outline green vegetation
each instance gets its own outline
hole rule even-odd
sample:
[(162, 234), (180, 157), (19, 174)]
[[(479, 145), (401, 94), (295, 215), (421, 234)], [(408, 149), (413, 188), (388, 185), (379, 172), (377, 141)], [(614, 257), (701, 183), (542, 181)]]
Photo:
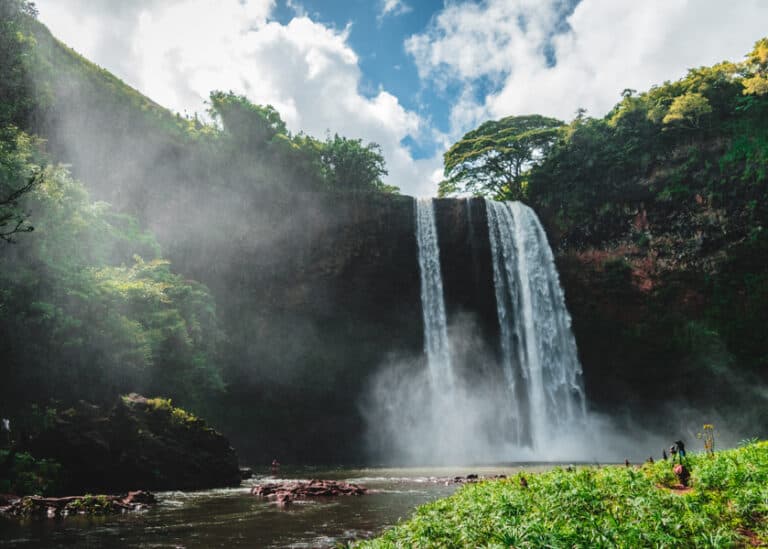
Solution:
[(466, 485), (454, 495), (419, 508), (412, 519), (395, 527), (376, 540), (360, 543), (355, 547), (627, 547), (725, 547), (768, 544), (768, 442), (760, 442), (723, 452), (690, 456), (686, 462), (691, 472), (690, 489), (676, 489), (677, 480), (668, 461), (636, 467), (617, 466), (580, 468), (574, 471), (559, 468), (547, 473), (525, 475), (527, 486), (523, 486), (520, 474), (505, 480)]
[(38, 153), (32, 139), (18, 132), (14, 150), (21, 170), (39, 174), (35, 188), (25, 196), (25, 206), (36, 223), (35, 235), (0, 254), (0, 327), (4, 333), (25, 336), (5, 339), (0, 346), (0, 355), (7, 366), (0, 398), (9, 409), (21, 403), (80, 398), (96, 401), (113, 398), (117, 391), (146, 390), (182, 397), (192, 404), (199, 404), (203, 394), (223, 388), (216, 361), (219, 338), (214, 301), (204, 286), (171, 273), (169, 263), (160, 257), (158, 244), (133, 218), (113, 212), (107, 204), (91, 202), (82, 184), (71, 178), (66, 169), (35, 163)]
[(691, 69), (686, 77), (674, 82), (668, 82), (639, 94), (634, 90), (625, 90), (621, 101), (602, 119), (589, 118), (583, 111), (567, 125), (537, 115), (508, 117), (498, 121), (488, 121), (466, 135), (445, 153), (445, 180), (441, 185), (441, 195), (470, 192), (499, 199), (524, 200), (539, 210), (547, 212), (568, 244), (593, 245), (622, 236), (639, 206), (651, 207), (673, 202), (676, 208), (687, 211), (703, 204), (712, 209), (723, 208), (728, 213), (745, 208), (748, 218), (739, 221), (754, 229), (763, 224), (767, 218), (768, 98), (768, 39), (761, 39), (743, 63), (724, 62), (714, 66)]
[[(768, 352), (765, 328), (768, 322), (768, 275), (765, 260), (768, 249), (768, 64), (768, 39), (761, 39), (742, 62), (727, 62), (689, 70), (686, 76), (639, 93), (628, 88), (613, 109), (603, 118), (590, 118), (582, 111), (568, 124), (558, 127), (554, 121), (533, 133), (546, 140), (527, 149), (531, 154), (517, 156), (519, 172), (499, 171), (517, 139), (523, 139), (528, 132), (510, 124), (542, 117), (510, 117), (485, 123), (466, 135), (445, 154), (445, 180), (441, 185), (441, 194), (472, 193), (500, 199), (523, 200), (537, 211), (556, 250), (583, 362), (588, 389), (595, 397), (620, 403), (624, 394), (646, 406), (672, 399), (708, 399), (707, 404), (749, 400), (752, 385), (765, 380)], [(764, 421), (763, 406), (750, 406)], [(464, 174), (474, 179), (464, 184)]]
[(228, 160), (227, 171), (242, 170), (244, 177), (249, 178), (268, 167), (269, 171), (280, 179), (298, 187), (294, 190), (397, 192), (397, 188), (384, 184), (381, 177), (387, 174), (380, 146), (374, 142), (364, 146), (361, 139), (350, 139), (335, 135), (322, 141), (301, 133), (294, 135), (289, 132), (279, 114), (271, 105), (263, 106), (253, 104), (245, 97), (229, 92), (213, 91), (210, 97), (211, 107), (208, 114), (221, 123), (222, 131), (210, 129), (211, 137), (220, 149), (218, 153)]
[(45, 97), (41, 95), (36, 97), (31, 75), (36, 59), (34, 53), (35, 41), (30, 30), (36, 13), (34, 5), (22, 0), (4, 0), (0, 4), (0, 50), (3, 54), (0, 59), (0, 129), (10, 125), (22, 125), (31, 117), (33, 109)]
[(40, 494), (46, 495), (54, 493), (60, 488), (62, 473), (60, 464), (53, 460), (47, 459), (35, 459), (30, 453), (7, 450), (0, 450), (0, 493), (17, 495)]
[[(6, 336), (0, 342), (0, 360), (4, 369), (0, 392), (0, 413), (22, 426), (30, 403), (68, 405), (80, 399), (108, 404), (118, 394), (134, 391), (165, 395), (200, 413), (225, 390), (222, 345), (227, 339), (208, 287), (178, 274), (161, 252), (157, 239), (146, 227), (152, 207), (182, 200), (198, 205), (218, 196), (271, 191), (397, 192), (381, 180), (387, 173), (380, 146), (335, 135), (322, 141), (303, 134), (290, 134), (275, 108), (251, 104), (244, 96), (215, 91), (210, 94), (210, 123), (170, 113), (55, 39), (36, 19), (34, 4), (21, 0), (10, 0), (0, 3), (0, 223), (0, 329)], [(78, 134), (90, 158), (102, 159), (89, 164), (56, 133), (65, 126), (67, 135)], [(78, 173), (58, 163), (73, 159)], [(115, 205), (91, 199), (93, 195), (115, 201)], [(115, 156), (132, 160), (118, 163)], [(77, 177), (87, 180), (88, 191)]]
[(113, 513), (112, 500), (104, 495), (95, 495), (87, 494), (82, 497), (68, 503), (66, 507), (69, 512), (93, 515), (107, 515)]
[(743, 63), (724, 62), (714, 66), (691, 69), (686, 77), (674, 82), (668, 82), (639, 94), (634, 90), (625, 90), (621, 101), (602, 119), (589, 118), (582, 112), (567, 125), (539, 116), (513, 116), (485, 123), (462, 138), (445, 155), (445, 179), (440, 188), (443, 195), (467, 192), (503, 199), (524, 200), (550, 216), (563, 240), (572, 245), (594, 245), (622, 236), (641, 204), (648, 208), (671, 203), (683, 212), (705, 204), (709, 209), (745, 210), (749, 217), (739, 220), (741, 234), (763, 225), (768, 215), (768, 177), (765, 166), (768, 159), (768, 93), (763, 82), (768, 80), (768, 39), (761, 39)]
[[(169, 414), (175, 424), (184, 426), (194, 424), (198, 424), (202, 425), (201, 420), (194, 415), (181, 408), (173, 406), (171, 399), (157, 397), (155, 398), (147, 399), (147, 406), (157, 413), (164, 414)], [(130, 402), (130, 397), (123, 397), (124, 402)]]
[(16, 127), (28, 120), (35, 105), (32, 81), (29, 74), (33, 63), (34, 40), (31, 35), (30, 22), (35, 15), (34, 7), (20, 0), (8, 0), (0, 3), (0, 52), (4, 52), (0, 58), (0, 130), (0, 240), (12, 242), (17, 234), (33, 230), (22, 203), (24, 195), (36, 185), (38, 174), (31, 170), (25, 169), (29, 145), (27, 136), (20, 135)]
[(558, 120), (537, 115), (510, 116), (497, 121), (489, 121), (465, 135), (444, 154), (446, 179), (439, 184), (439, 195), (444, 196), (456, 193), (472, 193), (506, 199), (521, 199), (525, 194), (525, 175), (531, 166), (546, 155), (549, 149), (557, 139), (563, 123)]

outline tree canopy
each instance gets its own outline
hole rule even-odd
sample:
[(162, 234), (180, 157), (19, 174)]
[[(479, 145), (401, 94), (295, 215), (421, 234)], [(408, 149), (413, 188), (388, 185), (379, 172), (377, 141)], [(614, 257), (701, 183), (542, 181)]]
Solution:
[(29, 31), (29, 23), (36, 15), (34, 4), (21, 0), (1, 0), (0, 5), (0, 76), (0, 128), (9, 124), (20, 126), (26, 122), (34, 106), (35, 91), (30, 76), (31, 69), (35, 61), (34, 48), (34, 39)]
[(747, 55), (747, 59), (745, 63), (746, 77), (744, 80), (744, 95), (763, 95), (768, 94), (768, 38), (763, 38), (756, 43), (754, 49)]
[(463, 193), (469, 193), (494, 197), (506, 196), (520, 198), (524, 193), (523, 174), (532, 164), (543, 157), (556, 139), (563, 124), (560, 120), (537, 115), (509, 116), (497, 121), (488, 121), (466, 134), (444, 154), (444, 179), (439, 185), (439, 196)]
[(380, 144), (374, 143), (364, 144), (362, 140), (343, 137), (336, 134), (321, 141), (304, 133), (292, 134), (287, 128), (278, 111), (271, 105), (262, 106), (254, 104), (244, 96), (229, 92), (214, 91), (210, 97), (210, 114), (222, 124), (223, 136), (228, 144), (230, 156), (235, 162), (255, 171), (262, 171), (256, 164), (267, 164), (271, 170), (279, 169), (282, 174), (290, 174), (289, 180), (297, 182), (309, 190), (324, 191), (360, 191), (397, 192), (399, 188), (384, 184), (382, 177), (388, 174)]
[(354, 190), (374, 190), (388, 192), (397, 192), (397, 188), (384, 184), (381, 178), (388, 173), (386, 169), (381, 147), (375, 143), (364, 145), (360, 139), (347, 139), (336, 134), (332, 137), (327, 137), (321, 148), (321, 162), (326, 186), (333, 189)]
[(18, 238), (19, 244), (0, 251), (0, 331), (7, 335), (0, 344), (0, 361), (5, 365), (0, 392), (0, 401), (7, 404), (22, 401), (43, 401), (48, 398), (101, 400), (113, 398), (117, 392), (149, 391), (171, 396), (198, 407), (203, 397), (224, 388), (216, 351), (221, 340), (214, 301), (206, 287), (172, 272), (170, 263), (161, 257), (158, 242), (131, 217), (114, 212), (106, 203), (91, 202), (83, 184), (73, 179), (65, 168), (42, 164), (36, 142), (21, 133), (10, 153), (6, 143), (0, 143), (0, 167), (13, 162), (22, 173), (36, 173), (36, 184), (19, 201), (36, 221), (34, 234)]
[(24, 205), (24, 198), (27, 193), (31, 192), (40, 181), (42, 170), (39, 166), (30, 161), (33, 154), (32, 139), (10, 125), (5, 128), (0, 128), (0, 240), (7, 242), (13, 242), (16, 236), (20, 233), (33, 231), (33, 227), (28, 218), (28, 212)]

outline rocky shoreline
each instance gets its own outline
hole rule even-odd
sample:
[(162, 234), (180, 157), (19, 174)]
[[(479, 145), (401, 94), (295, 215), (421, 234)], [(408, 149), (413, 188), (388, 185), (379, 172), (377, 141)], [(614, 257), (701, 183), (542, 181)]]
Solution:
[(59, 518), (71, 515), (102, 515), (117, 514), (143, 510), (157, 502), (156, 496), (149, 492), (139, 490), (120, 495), (89, 495), (58, 497), (27, 496), (19, 497), (11, 495), (3, 495), (0, 499), (0, 514), (17, 517)]

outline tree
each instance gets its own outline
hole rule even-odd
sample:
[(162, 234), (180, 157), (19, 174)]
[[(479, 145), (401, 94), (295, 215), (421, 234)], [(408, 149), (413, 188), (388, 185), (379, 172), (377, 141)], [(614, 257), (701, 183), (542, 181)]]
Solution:
[(563, 124), (560, 120), (536, 115), (506, 117), (497, 121), (487, 121), (476, 129), (466, 134), (444, 154), (444, 174), (446, 179), (439, 184), (439, 195), (444, 196), (467, 192), (480, 195), (520, 199), (524, 193), (523, 179), (526, 170), (544, 156), (556, 139)]
[(27, 222), (27, 213), (20, 207), (19, 202), (23, 195), (31, 191), (37, 184), (40, 177), (40, 173), (35, 173), (25, 182), (20, 186), (14, 189), (10, 190), (8, 194), (0, 197), (0, 240), (7, 242), (14, 242), (14, 235), (25, 232), (31, 232), (34, 227)]
[(21, 0), (0, 0), (0, 127), (12, 124), (23, 128), (34, 107), (34, 87), (29, 73), (34, 60), (34, 41), (29, 28), (30, 22), (37, 14), (34, 4)]
[(663, 124), (679, 124), (694, 129), (699, 128), (703, 117), (712, 112), (712, 108), (707, 98), (700, 93), (693, 92), (689, 92), (682, 95), (675, 97), (667, 113), (663, 119)]
[(388, 173), (385, 166), (385, 161), (379, 144), (373, 142), (363, 146), (362, 139), (349, 139), (335, 134), (333, 138), (328, 137), (322, 146), (321, 161), (326, 186), (334, 190), (353, 191), (357, 190), (370, 191), (397, 192), (399, 188), (384, 184), (381, 178)]
[(32, 160), (34, 145), (32, 138), (12, 127), (0, 129), (0, 240), (10, 243), (14, 241), (15, 235), (34, 230), (28, 219), (29, 213), (23, 206), (22, 199), (39, 184), (43, 176), (44, 170)]
[(288, 133), (286, 126), (279, 113), (273, 106), (269, 105), (264, 106), (251, 103), (246, 97), (229, 92), (214, 91), (210, 95), (210, 102), (211, 106), (209, 113), (216, 119), (220, 120), (227, 132), (234, 138), (239, 141), (243, 149), (258, 150), (265, 148), (275, 137), (287, 137)]
[[(205, 286), (173, 272), (168, 261), (161, 259), (159, 243), (130, 216), (113, 212), (108, 204), (90, 201), (86, 189), (61, 166), (47, 166), (32, 190), (24, 195), (24, 205), (33, 213), (36, 225), (33, 237), (0, 255), (0, 333), (15, 336), (0, 338), (0, 362), (4, 378), (0, 386), (0, 402), (43, 401), (53, 397), (64, 401), (113, 399), (117, 392), (150, 392), (169, 396), (199, 408), (210, 395), (223, 389), (219, 350), (223, 335), (219, 327), (214, 298)], [(21, 172), (30, 173), (38, 168), (33, 164)]]
[(363, 144), (362, 140), (342, 137), (337, 134), (322, 141), (301, 132), (295, 135), (289, 132), (278, 111), (273, 107), (253, 104), (245, 96), (217, 91), (210, 95), (210, 114), (222, 123), (225, 146), (229, 147), (230, 154), (226, 169), (231, 173), (237, 166), (246, 176), (259, 172), (268, 182), (280, 181), (288, 187), (319, 190), (398, 192), (397, 187), (386, 185), (381, 179), (387, 172), (381, 148), (377, 143)]
[(768, 94), (768, 38), (763, 38), (756, 43), (753, 50), (747, 55), (747, 59), (745, 65), (749, 73), (749, 77), (744, 79), (743, 83), (744, 87), (743, 93), (746, 95), (755, 95), (759, 96)]

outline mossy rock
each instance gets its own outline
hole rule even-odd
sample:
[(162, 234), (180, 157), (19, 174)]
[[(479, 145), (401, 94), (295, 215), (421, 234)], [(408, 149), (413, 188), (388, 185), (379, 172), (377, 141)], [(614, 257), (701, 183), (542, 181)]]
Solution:
[(84, 403), (57, 416), (51, 427), (34, 436), (28, 443), (28, 451), (37, 457), (53, 459), (60, 463), (65, 473), (61, 492), (115, 492), (139, 489), (156, 490), (182, 489), (187, 490), (239, 485), (240, 477), (237, 455), (226, 438), (207, 425), (205, 421), (173, 405), (168, 399), (148, 399), (135, 393), (118, 399), (111, 408), (103, 408)]

